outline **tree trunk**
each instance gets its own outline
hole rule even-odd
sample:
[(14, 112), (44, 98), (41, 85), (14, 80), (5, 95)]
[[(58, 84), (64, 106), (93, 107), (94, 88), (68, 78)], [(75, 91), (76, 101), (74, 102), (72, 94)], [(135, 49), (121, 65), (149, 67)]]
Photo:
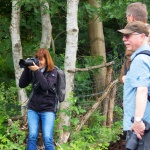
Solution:
[(52, 27), (50, 19), (50, 15), (51, 14), (47, 13), (47, 10), (49, 10), (49, 6), (48, 2), (43, 2), (43, 0), (39, 1), (41, 2), (41, 10), (42, 26), (42, 36), (40, 46), (42, 48), (50, 48), (50, 45), (52, 37), (51, 38), (52, 32)]
[[(20, 23), (20, 7), (17, 3), (20, 1), (18, 0), (13, 0), (12, 3), (12, 11), (11, 20), (10, 31), (12, 43), (12, 50), (13, 58), (15, 73), (15, 78), (17, 87), (18, 87), (19, 79), (21, 75), (22, 71), (22, 70), (19, 66), (19, 59), (23, 58), (22, 57), (22, 49), (20, 37), (20, 29), (19, 31)], [(25, 106), (27, 101), (27, 97), (25, 89), (18, 89), (18, 94), (19, 100), (21, 104), (22, 108), (22, 115), (24, 115), (26, 108), (23, 106)]]
[[(78, 41), (78, 20), (77, 21), (78, 5), (79, 1), (77, 0), (67, 0), (67, 35), (66, 44), (65, 61), (65, 65), (66, 83), (66, 91), (65, 102), (61, 103), (60, 108), (61, 109), (68, 110), (71, 104), (70, 103), (66, 101), (69, 96), (70, 92), (72, 92), (74, 87), (74, 73), (70, 73), (66, 71), (75, 68), (76, 58), (77, 49)], [(68, 140), (70, 133), (69, 131), (64, 131), (63, 128), (64, 125), (69, 126), (70, 124), (69, 119), (71, 118), (65, 114), (61, 112), (59, 115), (61, 120), (59, 126), (59, 128), (62, 132), (60, 136), (60, 143), (64, 143)]]
[[(108, 111), (108, 110), (110, 99), (110, 94), (108, 95), (107, 96), (104, 100), (103, 103), (103, 114), (106, 118), (107, 119), (103, 121), (103, 126), (106, 126), (107, 125), (108, 115), (107, 117)], [(111, 82), (112, 78), (112, 74), (113, 70), (112, 66), (108, 66), (107, 69), (106, 77), (106, 81), (105, 82), (107, 87)]]
[[(89, 30), (90, 46), (91, 54), (94, 55), (99, 55), (103, 56), (104, 60), (105, 63), (106, 61), (106, 59), (105, 44), (103, 30), (103, 26), (101, 21), (100, 23), (99, 16), (96, 14), (94, 14), (93, 17), (93, 19), (89, 18)], [(97, 91), (99, 91), (103, 88), (100, 87), (105, 87), (106, 68), (103, 68), (99, 74), (94, 77), (95, 79), (95, 86)], [(98, 0), (88, 0), (89, 4), (97, 8), (101, 7), (100, 6), (97, 1)]]
[(108, 112), (108, 120), (107, 118), (108, 122), (108, 126), (111, 127), (112, 127), (113, 123), (113, 116), (115, 101), (117, 89), (117, 83), (112, 90), (112, 92), (110, 94), (110, 100)]

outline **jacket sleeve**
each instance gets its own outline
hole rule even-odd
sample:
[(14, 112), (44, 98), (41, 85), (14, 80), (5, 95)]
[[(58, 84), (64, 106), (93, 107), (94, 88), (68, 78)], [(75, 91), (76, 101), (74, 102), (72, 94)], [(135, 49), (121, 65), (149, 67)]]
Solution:
[(49, 72), (47, 72), (48, 74), (45, 78), (44, 74), (39, 70), (36, 70), (34, 73), (35, 76), (37, 81), (38, 81), (40, 85), (43, 90), (49, 90), (49, 89), (54, 87), (57, 83), (57, 70), (55, 69)]
[[(123, 82), (122, 77), (125, 76), (127, 72), (125, 72), (125, 70), (128, 71), (130, 67), (131, 61), (130, 56), (134, 53), (131, 51), (127, 50), (126, 49), (125, 54), (126, 59), (121, 68), (120, 75), (119, 79), (122, 84)], [(126, 69), (125, 67), (126, 65)]]
[(19, 80), (19, 86), (20, 88), (24, 88), (30, 84), (31, 82), (31, 71), (27, 68), (26, 67), (23, 71)]

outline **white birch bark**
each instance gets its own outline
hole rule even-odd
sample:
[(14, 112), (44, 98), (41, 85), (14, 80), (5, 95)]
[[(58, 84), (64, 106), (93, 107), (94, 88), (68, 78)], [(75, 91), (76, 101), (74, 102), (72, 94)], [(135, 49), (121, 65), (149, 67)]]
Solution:
[[(12, 3), (12, 11), (11, 20), (10, 31), (12, 43), (12, 50), (13, 58), (15, 73), (15, 77), (17, 88), (18, 86), (19, 81), (20, 75), (21, 77), (22, 70), (19, 66), (19, 61), (22, 57), (22, 49), (20, 35), (20, 28), (19, 30), (20, 24), (20, 6), (16, 4), (20, 1), (18, 0), (13, 0)], [(26, 104), (27, 98), (26, 91), (24, 89), (20, 89), (18, 88), (18, 97), (22, 107), (22, 114), (23, 116), (25, 112), (25, 107), (22, 106), (25, 106)]]
[(42, 27), (42, 36), (40, 46), (40, 48), (50, 48), (51, 39), (52, 31), (52, 27), (50, 19), (50, 14), (46, 12), (48, 11), (46, 10), (49, 10), (49, 6), (48, 2), (44, 2), (43, 4), (43, 0), (39, 1), (41, 2), (41, 11)]
[[(74, 73), (70, 73), (66, 71), (75, 68), (76, 59), (76, 55), (78, 46), (78, 31), (79, 33), (78, 24), (77, 14), (78, 12), (78, 6), (79, 0), (67, 0), (67, 35), (66, 44), (65, 61), (65, 65), (66, 83), (66, 90), (65, 102), (61, 103), (60, 108), (61, 109), (68, 110), (71, 104), (68, 102), (66, 100), (69, 96), (69, 93), (73, 91), (74, 85)], [(64, 131), (63, 129), (63, 125), (69, 126), (70, 124), (69, 119), (71, 118), (64, 113), (60, 113), (60, 118), (61, 120), (59, 128), (62, 132), (62, 133), (60, 136), (60, 143), (66, 143), (69, 137), (70, 133), (69, 131)]]

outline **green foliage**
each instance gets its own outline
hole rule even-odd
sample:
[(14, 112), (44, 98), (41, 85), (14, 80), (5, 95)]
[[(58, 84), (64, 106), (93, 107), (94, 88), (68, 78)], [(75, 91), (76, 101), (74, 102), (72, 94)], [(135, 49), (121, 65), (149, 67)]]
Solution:
[(20, 130), (20, 125), (19, 121), (13, 122), (11, 126), (8, 126), (8, 119), (13, 116), (20, 115), (20, 107), (18, 103), (17, 94), (17, 88), (12, 84), (14, 83), (10, 84), (9, 83), (10, 87), (7, 87), (5, 83), (1, 83), (0, 86), (0, 115), (1, 113), (0, 122), (0, 149), (7, 150), (11, 150), (15, 149), (20, 150), (24, 150), (25, 148), (24, 141), (26, 134), (25, 132)]
[(116, 124), (116, 122), (121, 123), (117, 125), (122, 126), (123, 116), (123, 111), (122, 107), (121, 107), (118, 105), (117, 104), (114, 108), (114, 121)]
[(20, 112), (20, 108), (17, 96), (17, 88), (10, 83), (10, 85), (9, 83), (10, 87), (7, 87), (5, 83), (1, 83), (0, 86), (0, 113), (1, 115), (6, 117), (7, 119), (9, 115), (10, 116), (14, 116)]
[(90, 3), (86, 2), (85, 5), (86, 10), (88, 13), (88, 17), (89, 15), (90, 19), (94, 19), (94, 15), (98, 15), (98, 9), (96, 7), (91, 5)]
[(86, 67), (95, 66), (101, 64), (102, 64), (102, 63), (104, 60), (102, 56), (96, 55), (94, 56), (84, 56), (83, 59), (85, 62), (85, 69)]
[(9, 83), (10, 81), (14, 76), (14, 71), (12, 58), (12, 54), (10, 49), (11, 45), (11, 41), (9, 33), (10, 20), (7, 15), (2, 15), (1, 13), (0, 18), (0, 33), (1, 31), (0, 38), (0, 63), (1, 69), (0, 74), (1, 78), (0, 79), (0, 83), (4, 82)]
[[(93, 90), (91, 84), (92, 86), (93, 80), (93, 74), (97, 74), (102, 70), (100, 69), (94, 69), (90, 71), (80, 72), (76, 72), (75, 75), (75, 81), (74, 94), (79, 96), (82, 95), (93, 94), (92, 91)], [(103, 63), (103, 57), (101, 56), (96, 55), (94, 56), (87, 56), (81, 57), (81, 58), (77, 60), (76, 64), (77, 68), (85, 68), (93, 66), (99, 65)]]
[[(136, 0), (109, 0), (101, 1), (100, 5), (101, 7), (97, 8), (90, 5), (84, 0), (79, 2), (78, 17), (79, 34), (78, 51), (77, 57), (81, 59), (77, 63), (77, 67), (87, 67), (103, 63), (102, 62), (102, 58), (90, 57), (86, 55), (90, 55), (90, 47), (88, 33), (88, 17), (93, 18), (93, 15), (97, 14), (103, 23), (107, 56), (107, 62), (113, 60), (115, 61), (114, 70), (115, 70), (114, 77), (117, 78), (119, 73), (120, 67), (124, 60), (124, 46), (121, 41), (121, 35), (116, 31), (125, 26), (126, 22), (125, 17), (125, 10), (127, 5), (132, 2), (136, 2)], [(7, 135), (7, 130), (13, 135), (18, 133), (12, 133), (10, 127), (9, 130), (5, 122), (11, 116), (19, 114), (17, 99), (17, 89), (15, 88), (14, 78), (15, 80), (12, 55), (11, 40), (9, 30), (11, 15), (11, 1), (9, 0), (1, 1), (0, 20), (1, 18), (0, 27), (0, 64), (1, 68), (0, 75), (0, 115), (1, 113), (0, 122), (0, 140), (3, 144), (6, 143), (7, 147), (1, 147), (0, 149), (9, 149), (8, 144), (9, 142), (12, 149), (13, 136)], [(88, 123), (79, 134), (75, 135), (73, 133), (75, 127), (79, 121), (79, 117), (85, 112), (81, 106), (90, 104), (86, 100), (79, 98), (81, 97), (75, 98), (71, 95), (70, 102), (74, 104), (71, 109), (64, 112), (71, 116), (71, 127), (63, 127), (67, 130), (71, 130), (72, 135), (69, 143), (62, 145), (66, 150), (73, 149), (77, 150), (80, 149), (100, 149), (104, 150), (108, 148), (108, 143), (117, 139), (120, 132), (121, 123), (122, 119), (122, 109), (119, 107), (115, 107), (115, 115), (114, 113), (115, 123), (111, 129), (102, 127), (101, 123), (104, 118), (98, 112), (93, 115)], [(41, 23), (40, 0), (21, 0), (19, 4), (21, 5), (21, 20), (20, 25), (21, 39), (23, 50), (23, 57), (25, 58), (34, 56), (35, 50), (39, 48), (41, 37)], [(63, 68), (64, 60), (64, 55), (66, 44), (66, 12), (67, 8), (66, 1), (58, 0), (47, 0), (50, 5), (50, 10), (45, 9), (44, 13), (50, 13), (53, 30), (53, 37), (56, 54), (52, 54), (52, 47), (50, 50), (56, 65)], [(76, 73), (75, 78), (75, 88), (74, 95), (83, 95), (86, 93), (92, 93), (92, 87), (86, 85), (91, 85), (93, 78), (92, 74), (96, 72), (85, 72), (81, 73)], [(122, 87), (119, 87), (117, 94), (117, 101), (122, 99)], [(140, 0), (141, 2), (146, 3), (150, 14), (150, 0)], [(30, 91), (30, 87), (28, 87), (26, 91)], [(15, 125), (17, 130), (18, 128), (17, 123)], [(14, 144), (14, 150), (17, 145)], [(85, 54), (86, 57), (82, 58)], [(110, 138), (107, 137), (109, 134)], [(15, 130), (14, 126), (13, 130)]]
[[(87, 112), (79, 106), (78, 108), (76, 105), (75, 105), (78, 99), (77, 97), (73, 97), (73, 95), (74, 94), (70, 93), (68, 98), (67, 101), (71, 104), (69, 108), (69, 110), (61, 110), (61, 112), (64, 112), (67, 116), (71, 117), (70, 120), (71, 124), (70, 128), (66, 127), (63, 128), (66, 128), (68, 130), (69, 129), (73, 129), (70, 131), (73, 131), (74, 133), (73, 128), (77, 127), (75, 126), (79, 123), (79, 119), (75, 116), (82, 115), (80, 114)], [(75, 117), (72, 117), (73, 116)]]
[[(80, 107), (82, 106), (77, 107), (76, 105), (77, 99), (78, 101), (77, 97), (75, 97), (74, 98), (73, 93), (70, 93), (68, 98), (67, 101), (71, 104), (68, 110), (64, 109), (63, 110), (59, 110), (59, 111), (64, 113), (68, 116), (70, 117), (70, 121), (71, 125), (69, 126), (63, 126), (63, 129), (67, 131), (69, 130), (70, 132), (74, 132), (74, 130), (76, 126), (79, 122), (79, 118), (77, 116), (82, 114), (86, 112), (85, 110)], [(60, 133), (62, 132), (58, 130), (57, 127), (60, 122), (60, 120), (58, 117), (55, 122), (55, 131), (54, 129), (55, 135), (54, 135), (56, 140), (57, 138), (58, 140), (58, 133)]]
[(23, 144), (26, 136), (26, 133), (25, 132), (20, 130), (20, 125), (18, 121), (14, 122), (13, 123), (10, 127), (8, 127), (6, 132), (4, 133), (6, 134), (1, 134), (0, 132), (0, 149), (7, 150), (11, 150), (15, 149), (19, 150), (23, 150), (25, 149), (25, 145)]
[(18, 106), (17, 108), (18, 103), (16, 94), (17, 90), (15, 87), (11, 87), (9, 88), (5, 86), (5, 83), (1, 83), (0, 86), (0, 112), (1, 116), (0, 121), (0, 132), (1, 136), (5, 135), (7, 132), (7, 124), (5, 123), (6, 121), (11, 116), (16, 116), (14, 115), (18, 114)]
[[(137, 2), (137, 0), (124, 0), (126, 1), (118, 0), (108, 0), (106, 1), (102, 1), (101, 6), (99, 9), (99, 13), (102, 20), (107, 21), (111, 21), (111, 19), (117, 19), (119, 21), (119, 22), (116, 22), (119, 23), (120, 22), (122, 25), (122, 23), (125, 23), (126, 22), (125, 17), (125, 13), (127, 5), (128, 5), (133, 2)], [(124, 22), (121, 23), (120, 21), (122, 21)]]
[(108, 150), (109, 144), (111, 142), (115, 142), (120, 139), (119, 138), (120, 134), (122, 134), (122, 113), (121, 109), (117, 108), (115, 108), (115, 114), (117, 117), (118, 118), (111, 128), (106, 126), (105, 128), (102, 124), (102, 121), (105, 120), (105, 117), (100, 114), (99, 110), (98, 110), (94, 113), (93, 114), (88, 121), (78, 133), (74, 133), (74, 129), (76, 128), (78, 123), (80, 119), (81, 113), (85, 113), (85, 110), (81, 109), (81, 108), (79, 105), (78, 107), (76, 106), (77, 98), (72, 96), (74, 95), (72, 94), (70, 94), (69, 98), (66, 100), (72, 104), (69, 110), (62, 110), (64, 113), (71, 117), (70, 121), (71, 123), (72, 124), (68, 127), (62, 127), (65, 129), (70, 131), (71, 132), (70, 139), (68, 143), (65, 143), (56, 147), (56, 150), (64, 150), (62, 149), (69, 150), (94, 150)]
[(56, 66), (57, 66), (62, 69), (64, 69), (64, 65), (65, 55), (63, 54), (58, 54), (60, 55), (55, 54), (52, 52), (50, 52), (54, 62)]
[(12, 83), (11, 82), (14, 78), (14, 70), (12, 58), (10, 54), (5, 54), (5, 57), (1, 56), (4, 54), (0, 54), (0, 66), (2, 66), (1, 69), (0, 74), (1, 78), (0, 79), (0, 83), (4, 82), (10, 84), (8, 83)]

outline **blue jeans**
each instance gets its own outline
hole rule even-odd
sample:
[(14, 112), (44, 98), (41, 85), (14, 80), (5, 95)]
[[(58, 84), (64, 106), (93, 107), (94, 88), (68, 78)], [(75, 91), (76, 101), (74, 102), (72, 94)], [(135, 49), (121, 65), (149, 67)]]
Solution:
[(42, 112), (42, 113), (31, 110), (28, 110), (27, 116), (28, 118), (28, 123), (29, 133), (28, 137), (27, 150), (36, 150), (37, 146), (37, 141), (39, 125), (39, 121), (41, 120), (42, 124), (42, 128), (43, 138), (44, 142), (45, 150), (54, 150), (53, 139), (53, 130), (54, 126), (55, 114), (54, 112)]

